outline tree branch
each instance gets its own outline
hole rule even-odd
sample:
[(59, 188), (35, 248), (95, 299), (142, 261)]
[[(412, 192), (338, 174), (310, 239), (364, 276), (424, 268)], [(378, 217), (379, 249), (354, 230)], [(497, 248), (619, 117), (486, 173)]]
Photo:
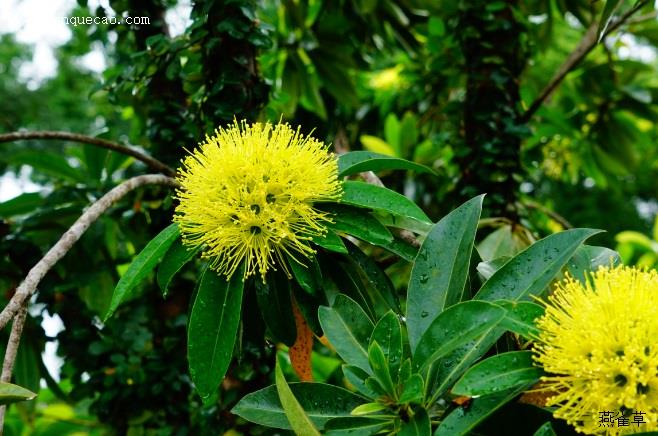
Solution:
[[(571, 71), (591, 52), (598, 42), (598, 22), (594, 21), (588, 28), (580, 42), (558, 69), (549, 82), (530, 105), (526, 111), (521, 117), (520, 121), (526, 124)], [(624, 13), (607, 28), (601, 38), (604, 38), (627, 22), (633, 14), (643, 7), (647, 2), (646, 0), (638, 2), (635, 6)]]
[[(27, 302), (22, 305), (13, 320), (12, 327), (8, 341), (3, 364), (2, 373), (0, 377), (0, 382), (10, 383), (13, 369), (15, 362), (27, 313)], [(4, 427), (4, 419), (7, 406), (5, 405), (0, 406), (0, 434), (2, 434)]]
[(175, 175), (175, 170), (160, 161), (133, 148), (114, 142), (103, 139), (80, 134), (60, 131), (20, 131), (0, 134), (0, 143), (11, 142), (21, 140), (32, 140), (39, 139), (72, 141), (96, 146), (118, 152), (132, 157), (144, 163), (151, 169), (172, 177)]
[(117, 201), (133, 190), (143, 185), (156, 184), (175, 187), (179, 186), (175, 179), (162, 175), (141, 175), (127, 180), (111, 190), (91, 205), (62, 236), (58, 241), (28, 273), (26, 277), (18, 287), (7, 305), (0, 313), (0, 329), (4, 327), (19, 311), (23, 305), (36, 290), (38, 285), (45, 275), (72, 247), (89, 227), (94, 222)]

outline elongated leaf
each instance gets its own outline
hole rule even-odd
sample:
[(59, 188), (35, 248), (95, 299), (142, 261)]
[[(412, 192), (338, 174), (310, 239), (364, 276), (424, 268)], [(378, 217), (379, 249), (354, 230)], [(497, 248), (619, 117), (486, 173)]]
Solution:
[(206, 267), (200, 280), (198, 291), (192, 309), (188, 329), (188, 355), (190, 374), (197, 390), (203, 399), (208, 398), (216, 391), (224, 377), (232, 356), (240, 318), (244, 282), (242, 279), (243, 273), (240, 268), (234, 273), (230, 281)]
[[(366, 402), (363, 398), (345, 389), (327, 384), (315, 383), (290, 383), (289, 386), (294, 396), (315, 426), (322, 431), (325, 423), (333, 418), (350, 417), (350, 412), (356, 407)], [(275, 386), (268, 387), (251, 393), (242, 398), (232, 410), (232, 413), (236, 414), (247, 420), (264, 426), (290, 430), (291, 428), (282, 406)]]
[(395, 398), (397, 397), (396, 386), (393, 381), (386, 357), (382, 349), (376, 341), (371, 342), (368, 350), (368, 354), (370, 366), (378, 382), (382, 386), (389, 397)]
[(516, 351), (512, 352), (502, 353), (486, 359), (471, 367), (454, 386), (451, 390), (453, 394), (473, 397), (492, 394), (504, 390), (516, 388), (521, 385), (525, 386), (535, 384), (543, 374), (542, 370), (534, 365), (531, 351)]
[(386, 358), (393, 380), (397, 379), (398, 371), (401, 363), (403, 350), (402, 345), (401, 326), (398, 318), (393, 311), (389, 311), (377, 323), (371, 336), (370, 343), (377, 342), (381, 347)]
[(301, 265), (297, 262), (289, 257), (288, 258), (288, 263), (295, 279), (302, 289), (311, 295), (317, 295), (321, 290), (322, 277), (320, 268), (315, 257), (309, 260), (304, 259), (304, 265)]
[(504, 319), (500, 322), (500, 327), (529, 339), (535, 338), (539, 335), (539, 330), (535, 325), (534, 321), (544, 314), (544, 308), (538, 304), (524, 301), (520, 302), (502, 301), (499, 300), (494, 303), (504, 308), (507, 312)]
[(280, 402), (291, 428), (296, 434), (314, 436), (320, 434), (292, 392), (285, 379), (278, 361), (275, 368), (275, 376), (276, 386)]
[(600, 19), (599, 24), (597, 31), (597, 42), (600, 42), (604, 35), (612, 19), (615, 12), (621, 4), (623, 0), (606, 0), (605, 6)]
[(323, 236), (317, 236), (312, 239), (313, 243), (327, 250), (331, 251), (345, 254), (347, 251), (341, 238), (334, 232), (330, 230)]
[(399, 403), (403, 404), (411, 402), (419, 402), (422, 400), (424, 393), (424, 385), (423, 378), (418, 374), (413, 374), (405, 383), (402, 393), (399, 399)]
[(429, 417), (426, 410), (422, 408), (414, 410), (414, 414), (408, 421), (403, 423), (398, 434), (400, 436), (431, 436), (431, 425)]
[(0, 218), (8, 218), (13, 216), (25, 214), (33, 211), (44, 204), (44, 199), (40, 193), (34, 192), (36, 193), (25, 193), (4, 202), (0, 203)]
[(345, 362), (356, 366), (370, 374), (372, 374), (368, 359), (368, 345), (374, 326), (362, 308), (353, 300), (342, 294), (337, 296), (332, 307), (320, 307), (319, 312), (320, 323), (325, 334), (331, 344)]
[(427, 235), (432, 228), (433, 224), (413, 218), (396, 215), (378, 210), (373, 212), (373, 214), (380, 222), (386, 226), (391, 227), (408, 230), (410, 231), (424, 236)]
[(343, 177), (362, 172), (367, 171), (396, 170), (412, 170), (421, 173), (437, 174), (431, 168), (403, 159), (377, 153), (366, 151), (352, 151), (339, 156), (338, 163), (339, 177)]
[(478, 301), (467, 301), (452, 306), (437, 316), (427, 329), (419, 341), (413, 357), (413, 365), (417, 372), (466, 343), (473, 340), (500, 323), (506, 313), (504, 309), (494, 304)]
[(409, 284), (407, 307), (407, 325), (410, 345), (413, 350), (431, 322), (445, 309), (461, 300), (468, 275), (471, 255), (482, 206), (483, 196), (478, 196), (460, 206), (435, 224), (422, 245), (413, 267)]
[(567, 270), (577, 279), (584, 283), (586, 279), (586, 272), (594, 272), (600, 267), (607, 267), (621, 265), (621, 258), (617, 252), (605, 247), (583, 245), (578, 248), (573, 256), (567, 264)]
[(162, 259), (156, 276), (158, 284), (162, 292), (164, 297), (166, 297), (168, 293), (168, 288), (170, 283), (173, 278), (182, 268), (186, 264), (201, 250), (199, 249), (190, 249), (182, 244), (180, 239), (176, 239), (169, 248)]
[(255, 286), (257, 301), (261, 314), (275, 341), (282, 342), (291, 347), (295, 342), (297, 335), (292, 305), (291, 296), (290, 284), (286, 276), (280, 272), (273, 272), (267, 275), (267, 282), (256, 281)]
[(530, 385), (526, 385), (489, 395), (473, 399), (470, 403), (468, 407), (460, 407), (451, 412), (441, 423), (434, 433), (434, 436), (442, 436), (446, 435), (457, 436), (468, 435), (486, 418), (512, 399), (518, 395)]
[(36, 397), (37, 394), (29, 390), (17, 385), (9, 383), (0, 382), (0, 405), (6, 405), (22, 401), (31, 400)]
[(114, 291), (109, 309), (105, 315), (104, 320), (106, 320), (110, 317), (129, 294), (132, 289), (152, 271), (168, 249), (179, 236), (178, 226), (175, 224), (171, 224), (150, 241), (146, 246), (135, 258), (119, 281)]
[(373, 244), (385, 244), (393, 241), (393, 237), (389, 230), (383, 225), (371, 214), (367, 211), (354, 207), (342, 205), (323, 205), (318, 208), (332, 213), (334, 222), (326, 225), (333, 231), (346, 233)]
[(370, 297), (374, 308), (381, 308), (384, 310), (377, 313), (384, 313), (390, 309), (401, 312), (401, 308), (397, 293), (394, 286), (389, 278), (372, 259), (360, 250), (357, 246), (346, 240), (346, 246), (348, 249), (349, 258), (361, 274), (361, 276), (368, 285)]
[(533, 436), (556, 436), (556, 434), (550, 422), (546, 422), (535, 432)]
[(431, 222), (422, 210), (413, 202), (404, 196), (394, 191), (382, 187), (369, 184), (364, 182), (352, 181), (347, 181), (343, 183), (343, 196), (340, 198), (342, 203), (359, 207), (385, 211), (393, 214), (417, 219), (421, 221)]
[(602, 231), (590, 229), (572, 229), (549, 236), (535, 243), (514, 257), (498, 270), (494, 274), (482, 287), (476, 295), (476, 299), (489, 301), (498, 300), (518, 301), (539, 295), (546, 289), (550, 282), (573, 255), (579, 246), (588, 238)]
[(374, 419), (366, 417), (362, 417), (354, 416), (355, 417), (335, 418), (327, 422), (325, 428), (327, 436), (348, 436), (371, 435), (376, 434), (385, 427), (388, 423), (379, 419)]
[(379, 395), (374, 391), (365, 385), (365, 381), (370, 375), (358, 367), (353, 365), (342, 365), (343, 373), (348, 382), (359, 392), (369, 398), (375, 398)]
[[(338, 294), (343, 294), (349, 297), (359, 304), (368, 316), (371, 321), (377, 319), (376, 311), (372, 304), (372, 300), (360, 275), (357, 269), (349, 260), (342, 257), (332, 256), (323, 256), (324, 260), (320, 263), (323, 272), (324, 288), (327, 294), (330, 305)], [(334, 294), (333, 297), (329, 294)]]

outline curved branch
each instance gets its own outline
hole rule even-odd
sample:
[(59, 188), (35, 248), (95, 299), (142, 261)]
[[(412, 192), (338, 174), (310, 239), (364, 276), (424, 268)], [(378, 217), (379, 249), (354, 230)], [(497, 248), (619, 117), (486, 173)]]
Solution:
[[(526, 111), (521, 117), (521, 122), (527, 123), (548, 98), (572, 70), (592, 51), (599, 41), (598, 34), (598, 22), (593, 22), (589, 27), (576, 47), (573, 51), (561, 65), (545, 87), (530, 105)], [(646, 0), (642, 0), (612, 23), (600, 38), (601, 40), (620, 27), (625, 23), (630, 22), (628, 19), (646, 4)]]
[(36, 131), (32, 132), (28, 131), (22, 132), (20, 131), (0, 134), (0, 143), (11, 142), (21, 140), (32, 140), (36, 139), (57, 140), (63, 140), (70, 141), (92, 145), (118, 152), (132, 157), (142, 162), (152, 169), (172, 177), (175, 175), (175, 170), (160, 161), (133, 148), (114, 142), (103, 139), (80, 134), (60, 131)]
[(125, 181), (108, 192), (90, 206), (61, 237), (58, 241), (30, 271), (21, 283), (5, 308), (0, 313), (0, 329), (4, 327), (19, 311), (23, 305), (35, 291), (38, 285), (45, 275), (72, 247), (89, 227), (94, 222), (117, 201), (133, 190), (143, 185), (156, 184), (175, 187), (179, 186), (175, 179), (162, 175), (141, 175)]
[[(12, 327), (8, 341), (2, 368), (2, 373), (0, 377), (0, 382), (10, 383), (21, 337), (27, 314), (27, 302), (22, 305), (13, 320)], [(0, 406), (0, 435), (4, 426), (4, 420), (7, 406), (5, 405)]]

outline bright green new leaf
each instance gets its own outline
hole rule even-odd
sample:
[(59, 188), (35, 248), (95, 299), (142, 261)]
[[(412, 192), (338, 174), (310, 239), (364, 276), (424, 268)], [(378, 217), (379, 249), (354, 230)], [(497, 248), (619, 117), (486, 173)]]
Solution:
[(343, 184), (343, 194), (341, 198), (342, 203), (370, 209), (386, 211), (398, 215), (417, 219), (421, 221), (431, 222), (425, 214), (415, 203), (404, 196), (396, 192), (383, 187), (377, 186), (363, 182), (355, 181), (345, 181)]
[(287, 418), (290, 424), (291, 429), (298, 435), (309, 435), (307, 436), (321, 435), (311, 421), (289, 387), (286, 381), (280, 366), (277, 361), (275, 368), (275, 376), (276, 386), (280, 402)]
[(9, 383), (4, 382), (0, 382), (0, 405), (7, 405), (13, 403), (29, 400), (31, 400), (36, 397), (37, 394), (29, 390), (17, 385)]
[(343, 177), (367, 171), (396, 170), (412, 170), (421, 173), (426, 173), (435, 174), (431, 168), (407, 160), (369, 151), (352, 151), (339, 156), (338, 161), (339, 177)]

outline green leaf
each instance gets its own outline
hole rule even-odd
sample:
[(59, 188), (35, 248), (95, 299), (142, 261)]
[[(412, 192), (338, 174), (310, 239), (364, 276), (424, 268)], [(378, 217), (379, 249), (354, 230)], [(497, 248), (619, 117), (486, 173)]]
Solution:
[(448, 416), (444, 418), (435, 432), (433, 436), (442, 436), (446, 435), (457, 436), (468, 435), (482, 422), (490, 415), (518, 395), (530, 385), (524, 386), (473, 399), (470, 403), (468, 407), (459, 407), (451, 412)]
[(365, 371), (356, 366), (347, 364), (342, 367), (344, 376), (351, 385), (359, 392), (369, 398), (375, 398), (379, 395), (374, 391), (365, 385), (365, 380), (370, 376)]
[(183, 244), (178, 237), (171, 245), (163, 257), (157, 272), (156, 278), (164, 297), (166, 297), (168, 293), (168, 288), (170, 283), (173, 278), (182, 268), (186, 264), (200, 251), (201, 248), (191, 249)]
[(290, 283), (285, 275), (279, 271), (273, 271), (268, 274), (265, 283), (259, 280), (255, 280), (255, 286), (257, 301), (261, 314), (273, 338), (277, 342), (282, 342), (291, 347), (295, 342), (297, 334), (293, 311), (292, 307)]
[(421, 173), (437, 174), (431, 168), (403, 159), (367, 151), (353, 151), (338, 156), (338, 165), (339, 177), (343, 177), (367, 171), (396, 170), (412, 170)]
[(352, 436), (371, 435), (376, 434), (389, 424), (381, 419), (376, 419), (365, 417), (359, 417), (355, 416), (353, 417), (335, 418), (328, 421), (325, 427), (325, 434), (329, 436)]
[(342, 232), (349, 234), (365, 241), (376, 245), (389, 243), (393, 241), (393, 237), (389, 230), (383, 225), (370, 213), (359, 208), (342, 205), (335, 205), (324, 204), (319, 207), (319, 209), (332, 213), (334, 222), (327, 224), (327, 227), (335, 231)]
[(323, 273), (324, 287), (328, 301), (331, 305), (338, 294), (343, 294), (354, 300), (365, 312), (371, 321), (377, 319), (377, 315), (375, 309), (372, 305), (372, 299), (357, 269), (349, 259), (343, 257), (333, 256), (322, 256), (323, 260), (321, 266)]
[(389, 212), (393, 214), (417, 219), (421, 221), (431, 222), (422, 210), (413, 202), (406, 197), (396, 192), (383, 187), (372, 185), (364, 182), (354, 181), (345, 181), (343, 184), (343, 194), (340, 201), (345, 204), (376, 210), (381, 210)]
[(275, 368), (275, 376), (276, 386), (280, 402), (287, 418), (290, 424), (291, 429), (297, 434), (313, 436), (314, 435), (321, 435), (311, 421), (289, 387), (286, 381), (280, 366), (277, 361)]
[(494, 303), (504, 308), (507, 312), (504, 319), (501, 322), (499, 326), (509, 331), (529, 339), (536, 338), (539, 334), (539, 330), (533, 322), (544, 314), (544, 308), (538, 304), (524, 301), (520, 302), (516, 302), (499, 300)]
[(317, 236), (313, 237), (312, 242), (317, 245), (327, 250), (340, 253), (346, 254), (347, 250), (341, 238), (334, 232), (329, 229), (324, 236)]
[(598, 39), (597, 37), (597, 42), (601, 41), (610, 24), (612, 19), (615, 12), (621, 4), (623, 0), (606, 0), (602, 15), (600, 19), (599, 24), (597, 31)]
[(366, 403), (358, 406), (350, 413), (355, 416), (372, 414), (375, 413), (380, 412), (387, 409), (387, 406), (381, 403), (377, 402), (372, 402), (370, 403)]
[(413, 364), (416, 371), (422, 370), (438, 359), (448, 354), (463, 344), (473, 340), (498, 324), (504, 318), (506, 311), (499, 306), (481, 301), (467, 301), (452, 306), (440, 314), (434, 319), (418, 342), (413, 358)]
[(384, 313), (390, 309), (401, 312), (400, 304), (397, 293), (394, 286), (389, 278), (372, 259), (360, 250), (357, 246), (346, 240), (346, 246), (348, 249), (348, 257), (361, 274), (370, 291), (368, 294), (373, 304), (373, 308), (384, 308), (377, 314)]
[(321, 290), (322, 277), (320, 268), (316, 258), (308, 259), (305, 258), (302, 260), (306, 265), (301, 265), (293, 259), (288, 256), (288, 264), (292, 271), (294, 278), (302, 289), (311, 295), (317, 295)]
[(401, 331), (401, 326), (398, 317), (393, 311), (388, 311), (377, 323), (371, 336), (370, 343), (377, 342), (381, 347), (385, 356), (390, 369), (391, 377), (397, 379), (398, 370), (399, 370), (402, 358), (403, 349)]
[(505, 390), (534, 384), (539, 381), (540, 377), (544, 374), (542, 370), (534, 365), (532, 351), (513, 351), (499, 354), (481, 361), (469, 369), (454, 386), (451, 390), (452, 394), (474, 397), (492, 394)]
[(0, 382), (0, 405), (6, 405), (22, 401), (31, 400), (36, 397), (35, 393), (20, 386), (10, 383)]
[(407, 325), (411, 349), (414, 350), (419, 340), (431, 322), (445, 309), (461, 300), (468, 275), (472, 250), (482, 206), (483, 196), (478, 196), (468, 201), (450, 213), (434, 225), (422, 245), (413, 266), (409, 284), (407, 307)]
[(229, 281), (207, 267), (200, 280), (198, 291), (191, 311), (188, 329), (188, 355), (190, 374), (197, 390), (202, 398), (206, 399), (216, 392), (223, 379), (232, 357), (237, 334), (240, 317), (244, 283), (242, 268), (237, 269)]
[(132, 289), (152, 271), (168, 249), (179, 236), (178, 226), (174, 223), (163, 230), (148, 243), (145, 247), (134, 259), (126, 271), (120, 279), (114, 291), (109, 309), (105, 315), (104, 322), (112, 316), (112, 315), (129, 294)]
[(535, 432), (533, 436), (556, 436), (556, 434), (552, 427), (551, 422), (546, 422)]
[(319, 307), (319, 320), (326, 337), (344, 361), (372, 374), (369, 363), (367, 350), (370, 335), (375, 327), (363, 310), (355, 301), (340, 293), (336, 298), (332, 307)]
[[(323, 430), (325, 423), (333, 418), (350, 417), (350, 412), (359, 405), (365, 402), (363, 398), (345, 389), (327, 384), (315, 383), (290, 383), (289, 386), (296, 399), (312, 422), (318, 429)], [(231, 412), (247, 420), (264, 426), (290, 430), (291, 428), (282, 406), (275, 386), (271, 386), (248, 394), (241, 399)]]
[(74, 182), (87, 183), (86, 177), (78, 169), (74, 168), (70, 165), (62, 154), (41, 150), (37, 151), (33, 150), (22, 150), (17, 152), (7, 153), (0, 160), (15, 165), (21, 165), (19, 164), (29, 165), (37, 171), (57, 178), (64, 179)]
[(35, 210), (44, 204), (44, 199), (39, 192), (29, 193), (22, 194), (7, 201), (0, 203), (0, 218), (8, 218), (13, 216), (26, 214)]
[(412, 374), (405, 383), (402, 393), (398, 401), (401, 405), (402, 404), (413, 402), (419, 402), (423, 399), (424, 391), (424, 385), (423, 378), (418, 374)]
[(398, 436), (431, 436), (431, 425), (429, 417), (426, 410), (423, 408), (419, 408), (414, 411), (414, 415), (410, 418), (408, 422), (403, 422), (400, 429)]
[(600, 267), (607, 267), (621, 265), (621, 259), (619, 254), (615, 251), (605, 247), (583, 245), (578, 248), (573, 256), (567, 264), (567, 269), (570, 274), (583, 283), (585, 282), (586, 273), (590, 272), (594, 272)]
[(368, 355), (370, 366), (380, 385), (382, 386), (389, 397), (393, 398), (397, 398), (396, 386), (393, 381), (386, 357), (381, 347), (375, 340), (369, 344)]
[(496, 300), (504, 300), (517, 301), (530, 298), (541, 294), (584, 241), (593, 235), (601, 232), (600, 230), (586, 229), (572, 229), (549, 236), (535, 243), (514, 257), (499, 269), (493, 275), (482, 287), (476, 295), (475, 299), (491, 301)]

